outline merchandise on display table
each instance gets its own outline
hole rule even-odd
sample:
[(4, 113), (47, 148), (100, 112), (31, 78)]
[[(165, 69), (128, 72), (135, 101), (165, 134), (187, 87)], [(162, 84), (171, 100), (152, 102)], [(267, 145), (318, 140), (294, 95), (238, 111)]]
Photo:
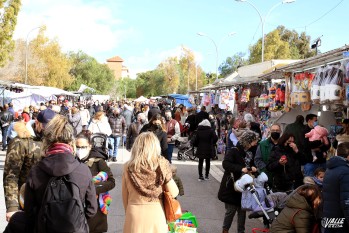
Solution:
[(312, 83), (313, 80), (315, 75), (311, 73), (306, 72), (304, 73), (299, 73), (295, 74), (293, 78), (291, 80), (291, 92), (290, 96), (291, 106), (293, 108), (297, 106), (297, 105), (301, 105), (301, 107), (303, 111), (307, 111), (311, 109), (311, 100), (310, 91)]
[(197, 228), (198, 228), (198, 224), (196, 216), (195, 216), (190, 212), (186, 212), (177, 220), (168, 224), (169, 228), (169, 233), (198, 233)]

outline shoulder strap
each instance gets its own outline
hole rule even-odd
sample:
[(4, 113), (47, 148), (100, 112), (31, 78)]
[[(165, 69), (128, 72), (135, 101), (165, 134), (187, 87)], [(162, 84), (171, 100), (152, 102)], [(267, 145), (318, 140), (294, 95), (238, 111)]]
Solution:
[(293, 215), (291, 220), (291, 224), (294, 225), (295, 225), (294, 219), (297, 214), (301, 211), (302, 211), (302, 209), (298, 209)]
[(98, 122), (96, 122), (96, 124), (98, 128), (100, 133), (101, 133), (101, 131), (99, 127)]

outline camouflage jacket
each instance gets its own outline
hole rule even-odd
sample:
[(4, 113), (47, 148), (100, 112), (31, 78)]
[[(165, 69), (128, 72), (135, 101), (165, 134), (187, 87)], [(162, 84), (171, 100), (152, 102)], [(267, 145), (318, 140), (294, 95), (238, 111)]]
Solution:
[(41, 159), (41, 149), (42, 141), (35, 141), (31, 138), (28, 130), (22, 125), (16, 123), (14, 127), (15, 131), (17, 132), (18, 136), (11, 140), (8, 146), (5, 162), (3, 178), (3, 183), (5, 198), (6, 209), (8, 213), (9, 212), (17, 211), (19, 208), (19, 190), (22, 185), (26, 183), (26, 179), (29, 174), (30, 169)]

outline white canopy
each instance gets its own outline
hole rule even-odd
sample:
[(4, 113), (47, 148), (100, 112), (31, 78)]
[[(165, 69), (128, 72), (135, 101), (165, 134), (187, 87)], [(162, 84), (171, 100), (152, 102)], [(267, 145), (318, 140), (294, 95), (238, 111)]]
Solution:
[(143, 96), (141, 96), (133, 101), (138, 102), (145, 102), (149, 100)]

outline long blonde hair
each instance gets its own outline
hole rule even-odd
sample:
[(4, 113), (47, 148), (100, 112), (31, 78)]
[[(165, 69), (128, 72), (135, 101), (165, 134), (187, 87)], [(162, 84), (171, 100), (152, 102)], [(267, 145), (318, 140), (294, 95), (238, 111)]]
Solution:
[(157, 137), (154, 133), (150, 132), (146, 132), (140, 134), (136, 139), (131, 150), (131, 158), (127, 164), (130, 171), (135, 172), (140, 172), (142, 167), (148, 168), (153, 171), (155, 171), (159, 164), (159, 160), (161, 155), (161, 150), (160, 143)]
[(68, 121), (67, 118), (61, 115), (57, 114), (46, 126), (44, 129), (43, 150), (45, 151), (51, 146), (56, 143), (64, 143), (69, 145), (73, 147), (74, 149), (75, 141), (74, 136), (74, 132), (73, 128)]

